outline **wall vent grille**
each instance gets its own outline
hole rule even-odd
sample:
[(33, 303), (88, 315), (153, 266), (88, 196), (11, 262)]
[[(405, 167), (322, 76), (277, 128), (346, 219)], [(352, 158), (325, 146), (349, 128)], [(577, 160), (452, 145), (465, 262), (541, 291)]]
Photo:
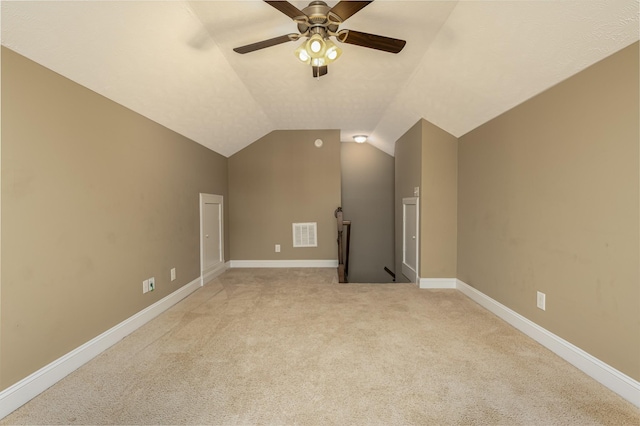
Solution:
[(293, 223), (293, 247), (317, 247), (317, 222), (311, 223)]

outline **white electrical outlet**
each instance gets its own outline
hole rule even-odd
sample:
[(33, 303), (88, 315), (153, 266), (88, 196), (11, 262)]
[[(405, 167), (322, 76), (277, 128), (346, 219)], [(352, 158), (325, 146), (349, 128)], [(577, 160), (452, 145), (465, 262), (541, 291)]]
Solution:
[(275, 252), (277, 253), (281, 252), (281, 248), (280, 244), (276, 244), (275, 247)]
[(149, 284), (148, 283), (149, 289), (149, 291), (154, 291), (155, 287), (155, 278), (153, 277), (148, 280)]
[(419, 197), (419, 187), (414, 187), (414, 197)]
[(144, 280), (143, 283), (143, 294), (148, 292), (149, 290), (149, 280)]
[(537, 295), (537, 307), (542, 310), (546, 310), (546, 297), (545, 293), (539, 292), (538, 290)]
[(176, 268), (172, 268), (170, 272), (171, 281), (177, 280), (176, 279)]

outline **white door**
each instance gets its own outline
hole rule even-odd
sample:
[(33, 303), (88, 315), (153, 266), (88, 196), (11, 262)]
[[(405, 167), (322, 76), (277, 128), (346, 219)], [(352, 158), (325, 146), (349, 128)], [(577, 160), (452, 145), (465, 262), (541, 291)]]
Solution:
[(419, 224), (418, 197), (403, 198), (403, 230), (402, 273), (412, 282), (418, 282), (418, 263), (419, 243)]
[(202, 284), (213, 278), (224, 266), (223, 212), (223, 197), (218, 195), (204, 194), (200, 194), (200, 214), (201, 268)]

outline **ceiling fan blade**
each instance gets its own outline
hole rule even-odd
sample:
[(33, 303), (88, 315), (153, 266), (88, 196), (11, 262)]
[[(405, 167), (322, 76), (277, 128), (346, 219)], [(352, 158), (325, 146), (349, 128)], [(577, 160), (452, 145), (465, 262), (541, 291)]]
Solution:
[(263, 0), (267, 3), (284, 14), (288, 16), (295, 21), (299, 19), (306, 21), (307, 17), (304, 13), (292, 4), (287, 1), (280, 0), (278, 1), (273, 1)]
[(313, 77), (320, 77), (326, 75), (328, 72), (328, 66), (324, 65), (326, 66), (319, 66), (321, 67), (315, 66), (312, 67), (313, 71)]
[(287, 42), (296, 40), (299, 38), (299, 34), (290, 34), (281, 36), (266, 40), (239, 47), (233, 49), (236, 53), (244, 54), (269, 47), (273, 46)]
[(352, 30), (342, 30), (337, 35), (337, 39), (341, 42), (388, 52), (393, 53), (399, 53), (404, 48), (406, 41), (398, 39), (386, 37), (378, 35), (365, 33)]
[(345, 0), (339, 2), (327, 13), (329, 20), (338, 24), (343, 22), (366, 6), (374, 0), (366, 1), (343, 1)]

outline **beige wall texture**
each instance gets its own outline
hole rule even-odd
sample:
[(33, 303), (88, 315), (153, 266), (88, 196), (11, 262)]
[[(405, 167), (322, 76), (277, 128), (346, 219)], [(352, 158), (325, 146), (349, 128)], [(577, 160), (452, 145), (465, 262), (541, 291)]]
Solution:
[[(229, 183), (230, 235), (231, 260), (337, 260), (337, 228), (334, 212), (341, 202), (340, 147), (340, 132), (336, 130), (273, 131), (229, 158)], [(318, 247), (293, 248), (292, 223), (301, 223), (317, 222), (318, 232)], [(314, 142), (318, 138), (324, 142), (321, 148), (315, 147)], [(281, 244), (281, 253), (276, 253), (274, 249), (276, 244)]]
[(395, 212), (395, 266), (396, 282), (410, 282), (402, 273), (402, 228), (403, 208), (402, 199), (414, 196), (414, 187), (420, 187), (421, 183), (422, 151), (422, 121), (419, 121), (411, 128), (396, 142), (394, 155), (395, 161), (395, 200), (394, 204)]
[[(633, 378), (640, 381), (639, 180), (639, 45), (635, 43), (462, 137), (459, 148), (458, 278)], [(536, 308), (536, 290), (546, 293), (546, 312)]]
[(414, 187), (419, 187), (420, 204), (419, 209), (420, 239), (419, 258), (419, 277), (424, 278), (456, 278), (457, 265), (457, 138), (423, 119), (418, 122), (396, 142), (395, 151), (395, 249), (397, 282), (408, 282), (401, 272), (402, 256), (402, 198), (414, 197)]
[(384, 270), (384, 266), (394, 271), (394, 158), (369, 144), (341, 143), (342, 196), (342, 205), (345, 219), (352, 221), (348, 282), (373, 283), (389, 283), (394, 279)]
[(456, 138), (438, 127), (425, 120), (421, 120), (422, 128), (422, 153), (420, 209), (420, 278), (455, 278), (457, 273), (457, 180), (458, 142)]
[[(2, 52), (2, 142), (1, 243), (2, 265), (0, 286), (1, 314), (0, 388), (4, 389), (188, 283), (199, 277), (199, 192), (227, 195), (227, 159), (97, 94), (50, 71), (3, 47)], [(142, 295), (142, 280), (155, 276), (156, 291)], [(170, 270), (177, 268), (177, 280), (170, 283)]]

